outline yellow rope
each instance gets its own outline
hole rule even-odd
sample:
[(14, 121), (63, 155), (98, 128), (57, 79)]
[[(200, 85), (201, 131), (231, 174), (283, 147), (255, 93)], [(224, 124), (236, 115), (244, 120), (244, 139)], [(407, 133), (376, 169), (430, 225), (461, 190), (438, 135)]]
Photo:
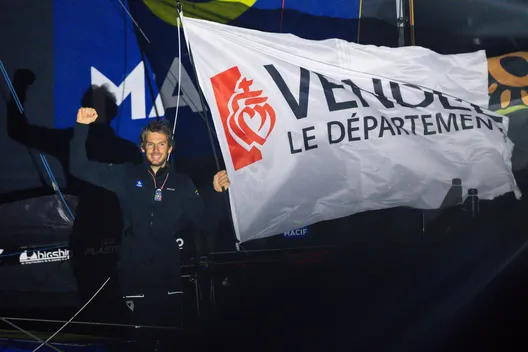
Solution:
[(360, 1), (359, 6), (358, 26), (357, 37), (357, 42), (359, 45), (360, 41), (360, 26), (362, 14), (362, 6), (363, 0), (358, 0)]
[(414, 28), (415, 24), (414, 17), (414, 0), (409, 0), (409, 8), (410, 26), (411, 45), (414, 46), (415, 46), (415, 35)]

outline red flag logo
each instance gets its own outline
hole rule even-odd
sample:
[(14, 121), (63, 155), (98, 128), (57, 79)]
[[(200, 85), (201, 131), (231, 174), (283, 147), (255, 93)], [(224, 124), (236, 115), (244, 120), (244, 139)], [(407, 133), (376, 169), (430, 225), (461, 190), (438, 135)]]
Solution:
[(268, 98), (263, 95), (263, 90), (252, 90), (253, 81), (241, 75), (239, 68), (235, 66), (211, 78), (212, 86), (228, 144), (234, 169), (238, 170), (262, 159), (261, 148), (273, 130), (276, 120), (275, 110), (267, 103)]

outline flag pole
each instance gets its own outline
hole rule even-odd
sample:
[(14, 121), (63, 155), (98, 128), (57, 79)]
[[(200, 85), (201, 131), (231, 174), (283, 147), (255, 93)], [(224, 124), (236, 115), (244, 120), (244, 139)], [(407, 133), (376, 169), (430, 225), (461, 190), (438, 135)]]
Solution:
[(398, 47), (402, 47), (406, 46), (406, 41), (405, 28), (408, 21), (406, 4), (404, 0), (396, 0), (396, 19), (398, 31)]
[(414, 9), (414, 0), (409, 0), (409, 7), (408, 11), (409, 15), (409, 20), (410, 40), (412, 46), (413, 46), (417, 45), (415, 43), (415, 36)]
[[(227, 191), (224, 191), (224, 197), (228, 211), (229, 215), (231, 219), (230, 223), (233, 231), (234, 236), (233, 240), (237, 251), (244, 250), (240, 243), (240, 239), (239, 239), (235, 229), (232, 211), (231, 209)], [(192, 54), (189, 44), (187, 43), (189, 58), (195, 77), (201, 104), (204, 112), (207, 111), (203, 95), (203, 90), (200, 85), (199, 79), (197, 73)], [(207, 112), (204, 120), (207, 127), (209, 140), (212, 148), (215, 161), (217, 169), (217, 172), (221, 170), (220, 164), (219, 157), (214, 144), (214, 139), (211, 125), (207, 117)], [(177, 17), (178, 27), (181, 23), (181, 26), (184, 31), (185, 36), (185, 31), (182, 18), (183, 18), (183, 13), (182, 6), (179, 0), (177, 0), (177, 7), (178, 19)], [(177, 45), (181, 45), (180, 41)]]
[(360, 44), (360, 38), (361, 22), (363, 7), (363, 0), (360, 0), (359, 4), (358, 19), (357, 36), (357, 44)]

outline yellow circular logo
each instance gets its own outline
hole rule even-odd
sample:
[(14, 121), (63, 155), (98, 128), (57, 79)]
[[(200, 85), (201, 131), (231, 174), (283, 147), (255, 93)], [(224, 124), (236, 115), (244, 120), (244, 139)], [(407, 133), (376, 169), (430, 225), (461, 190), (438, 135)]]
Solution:
[[(496, 111), (504, 116), (518, 110), (528, 109), (528, 52), (516, 52), (488, 59), (488, 69), (492, 79), (491, 83), (489, 86), (489, 92), (492, 101), (496, 106), (495, 101), (501, 107)], [(517, 60), (515, 66), (519, 68), (518, 72), (514, 73), (509, 71), (504, 65), (504, 59), (512, 59)]]
[[(222, 23), (228, 23), (239, 17), (255, 4), (256, 0), (213, 0), (205, 2), (193, 2), (186, 0), (180, 0), (183, 12), (186, 17), (201, 19)], [(176, 26), (177, 13), (176, 0), (143, 0), (146, 6), (159, 18), (171, 25)]]

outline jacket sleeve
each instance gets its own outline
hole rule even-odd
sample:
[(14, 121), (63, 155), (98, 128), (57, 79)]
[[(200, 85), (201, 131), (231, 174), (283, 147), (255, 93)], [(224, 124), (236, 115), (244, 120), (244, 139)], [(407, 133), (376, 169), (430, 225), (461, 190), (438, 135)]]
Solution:
[(73, 136), (70, 142), (70, 152), (69, 161), (71, 174), (76, 177), (91, 184), (105, 188), (113, 192), (117, 191), (126, 175), (129, 168), (129, 164), (108, 164), (89, 160), (87, 156), (86, 147), (86, 142), (90, 125), (75, 123)]
[[(184, 187), (186, 196), (183, 207), (187, 218), (196, 230), (194, 240), (198, 257), (199, 257), (208, 253), (209, 249), (207, 245), (214, 235), (218, 225), (218, 209), (213, 205), (217, 202), (204, 202), (196, 187), (190, 178), (186, 177), (185, 185)], [(216, 193), (212, 197), (217, 198), (223, 195), (213, 190), (211, 192)]]

